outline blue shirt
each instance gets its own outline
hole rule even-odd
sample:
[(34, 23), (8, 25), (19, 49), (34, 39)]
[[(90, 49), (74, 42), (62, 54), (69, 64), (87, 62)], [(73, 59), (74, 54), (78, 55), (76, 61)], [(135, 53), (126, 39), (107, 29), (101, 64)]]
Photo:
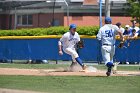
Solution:
[(129, 37), (132, 33), (132, 29), (127, 30), (129, 31), (125, 30), (123, 34), (124, 35), (129, 35)]

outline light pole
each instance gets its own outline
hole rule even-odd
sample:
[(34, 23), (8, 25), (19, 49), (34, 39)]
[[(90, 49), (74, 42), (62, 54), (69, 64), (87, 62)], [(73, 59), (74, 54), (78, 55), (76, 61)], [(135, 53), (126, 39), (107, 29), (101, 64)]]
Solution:
[(52, 20), (51, 25), (54, 26), (54, 13), (56, 0), (50, 1), (52, 0), (46, 0), (47, 3), (49, 3), (53, 2), (53, 14), (52, 12), (53, 16)]
[(17, 23), (17, 18), (18, 10), (17, 12), (18, 8), (24, 8), (24, 6), (17, 6), (19, 7), (15, 7), (14, 10), (15, 11), (14, 14), (15, 12), (14, 17), (15, 17), (14, 22), (15, 20), (14, 25), (14, 29), (18, 28), (17, 27), (18, 21)]
[(54, 17), (55, 19), (54, 15), (55, 5), (56, 0), (54, 0), (53, 7), (53, 17), (52, 22), (52, 26), (54, 26)]
[(67, 2), (65, 1), (67, 0), (64, 0), (65, 3), (67, 7), (67, 26), (69, 26), (69, 6)]
[[(55, 0), (54, 2), (53, 0), (54, 4), (57, 2), (64, 2), (67, 7), (67, 26), (69, 26), (69, 6), (66, 0), (61, 0), (63, 1), (59, 0)], [(53, 2), (50, 0), (45, 1), (48, 3)], [(53, 12), (54, 14), (54, 10), (53, 8)]]
[(16, 29), (17, 25), (17, 7), (15, 7), (15, 13), (14, 18), (15, 16), (14, 25), (14, 29)]
[(99, 24), (100, 22), (100, 29), (102, 26), (102, 0), (99, 1), (100, 9), (100, 17), (99, 22), (100, 20)]
[(110, 17), (110, 0), (105, 0), (105, 17)]

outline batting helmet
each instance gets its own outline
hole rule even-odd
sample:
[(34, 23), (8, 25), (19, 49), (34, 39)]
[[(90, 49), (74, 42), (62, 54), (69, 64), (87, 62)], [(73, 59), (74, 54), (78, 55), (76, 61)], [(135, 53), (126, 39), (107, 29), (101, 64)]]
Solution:
[(105, 19), (105, 23), (112, 23), (112, 19), (110, 17), (106, 17)]
[(69, 29), (74, 28), (76, 28), (76, 24), (71, 24), (69, 27)]

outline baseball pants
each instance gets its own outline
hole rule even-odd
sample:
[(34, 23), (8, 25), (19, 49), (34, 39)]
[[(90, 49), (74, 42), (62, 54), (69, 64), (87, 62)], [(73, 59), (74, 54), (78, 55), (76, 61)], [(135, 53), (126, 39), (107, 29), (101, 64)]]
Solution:
[(65, 51), (64, 52), (67, 54), (71, 55), (73, 63), (74, 62), (76, 62), (75, 58), (79, 57), (78, 53), (76, 52), (75, 48), (71, 49), (73, 48), (67, 48), (63, 50)]
[(108, 62), (112, 62), (113, 64), (113, 57), (115, 53), (115, 45), (110, 46), (112, 45), (102, 45), (101, 49), (103, 61), (105, 62), (105, 66)]

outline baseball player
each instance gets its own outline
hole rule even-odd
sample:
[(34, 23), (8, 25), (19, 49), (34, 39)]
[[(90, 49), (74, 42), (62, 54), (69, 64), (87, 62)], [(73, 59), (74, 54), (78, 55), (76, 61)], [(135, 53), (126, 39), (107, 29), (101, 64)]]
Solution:
[(125, 36), (130, 36), (132, 32), (132, 30), (131, 30), (129, 25), (125, 25), (125, 30), (123, 34)]
[(117, 25), (120, 30), (120, 32), (121, 30), (123, 34), (125, 30), (123, 27), (120, 26), (122, 25), (119, 21), (117, 24), (116, 22), (116, 27)]
[(73, 64), (74, 63), (78, 62), (81, 66), (83, 69), (84, 71), (86, 69), (86, 65), (84, 65), (78, 54), (76, 50), (76, 47), (75, 47), (78, 42), (80, 41), (80, 37), (78, 33), (76, 31), (76, 25), (75, 24), (71, 24), (69, 27), (69, 31), (65, 33), (62, 37), (63, 38), (60, 38), (59, 42), (58, 40), (59, 51), (59, 55), (63, 55), (62, 48), (63, 46), (63, 51), (67, 54), (71, 55), (72, 59)]
[(138, 26), (137, 28), (137, 23), (134, 19), (134, 21), (132, 21), (132, 27), (129, 28), (133, 30), (134, 28), (136, 31), (136, 33), (140, 30)]
[(112, 19), (110, 17), (106, 17), (105, 20), (105, 25), (99, 29), (99, 31), (97, 35), (97, 39), (101, 41), (102, 46), (101, 47), (102, 56), (103, 60), (105, 63), (105, 64), (108, 68), (106, 74), (108, 76), (112, 75), (111, 74), (112, 67), (114, 66), (113, 61), (113, 57), (115, 53), (115, 43), (116, 39), (115, 38), (116, 34), (119, 34), (121, 40), (124, 41), (123, 35), (122, 33), (116, 25), (112, 25)]
[(134, 30), (133, 28), (131, 33), (132, 34), (130, 34), (128, 39), (132, 40), (137, 38), (139, 34), (140, 29), (139, 31), (136, 31), (135, 27)]

